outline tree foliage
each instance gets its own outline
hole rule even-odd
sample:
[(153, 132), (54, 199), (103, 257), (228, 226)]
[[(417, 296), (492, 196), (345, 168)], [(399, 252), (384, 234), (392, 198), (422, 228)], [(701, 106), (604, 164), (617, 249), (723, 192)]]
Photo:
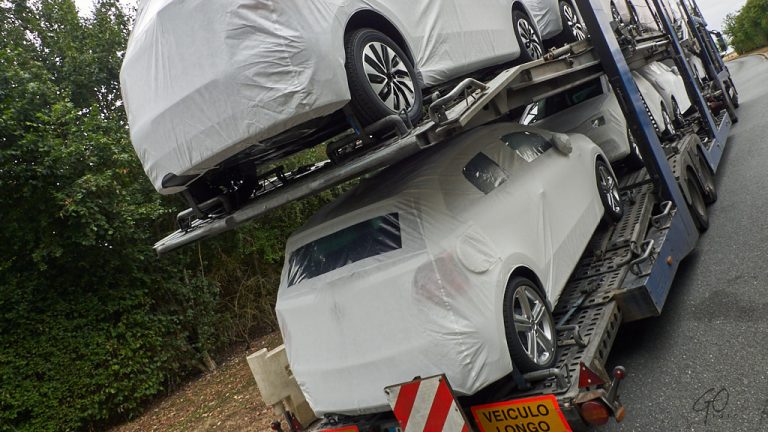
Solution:
[(737, 52), (743, 53), (768, 46), (768, 0), (747, 0), (746, 4), (735, 14), (728, 14), (725, 19), (723, 33), (729, 37), (732, 45)]
[(285, 237), (329, 196), (311, 199), (282, 210), (272, 221), (262, 221), (197, 249), (191, 248), (158, 260), (150, 245), (172, 229), (177, 203), (156, 193), (145, 176), (129, 142), (126, 117), (121, 102), (118, 77), (131, 19), (115, 0), (97, 0), (92, 17), (79, 17), (72, 0), (0, 0), (0, 205), (2, 209), (0, 261), (0, 430), (72, 430), (97, 428), (109, 421), (137, 414), (145, 401), (177, 382), (192, 371), (211, 366), (210, 355), (219, 348), (275, 325), (272, 310)]

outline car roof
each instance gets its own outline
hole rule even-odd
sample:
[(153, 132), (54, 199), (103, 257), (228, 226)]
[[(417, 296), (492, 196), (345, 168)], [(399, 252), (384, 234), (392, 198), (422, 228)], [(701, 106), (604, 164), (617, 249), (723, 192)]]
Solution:
[(380, 215), (382, 208), (412, 208), (416, 203), (444, 208), (443, 197), (445, 190), (441, 183), (445, 176), (459, 172), (469, 160), (479, 152), (496, 146), (500, 147), (505, 145), (501, 137), (512, 132), (536, 130), (533, 127), (505, 122), (481, 126), (435, 146), (362, 180), (359, 184), (322, 208), (309, 219), (305, 225), (291, 235), (289, 242), (289, 249), (336, 231), (346, 226)]

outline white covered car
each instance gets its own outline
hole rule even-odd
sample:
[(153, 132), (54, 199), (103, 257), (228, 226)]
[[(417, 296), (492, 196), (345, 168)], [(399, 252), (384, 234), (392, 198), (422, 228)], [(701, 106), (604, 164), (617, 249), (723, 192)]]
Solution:
[[(628, 129), (627, 123), (617, 99), (605, 75), (570, 89), (546, 98), (528, 106), (523, 114), (522, 123), (561, 133), (581, 133), (587, 136), (601, 148), (611, 163), (626, 160), (631, 167), (638, 167), (642, 160), (637, 147)], [(658, 125), (656, 129), (660, 138), (673, 138), (676, 133), (676, 119), (682, 123), (682, 114), (677, 110), (667, 110), (667, 104), (663, 96), (657, 92), (655, 87), (639, 73), (633, 71), (633, 76), (654, 122)], [(658, 75), (656, 82), (665, 82)], [(669, 112), (677, 112), (673, 117)]]
[[(484, 68), (512, 61), (526, 61), (541, 57), (544, 49), (542, 39), (570, 41), (584, 37), (583, 29), (569, 1), (545, 0), (142, 0), (121, 69), (121, 85), (129, 121), (132, 143), (155, 189), (165, 194), (181, 192), (202, 174), (248, 161), (260, 165), (323, 142), (349, 128), (348, 117), (352, 115), (364, 126), (391, 114), (402, 114), (414, 121), (422, 115), (422, 91)], [(226, 185), (233, 179), (226, 178), (219, 183)]]
[(691, 102), (688, 96), (684, 81), (676, 67), (670, 67), (661, 62), (652, 62), (637, 71), (650, 83), (663, 99), (665, 108), (669, 108), (669, 113), (678, 128), (683, 126), (683, 114), (687, 112), (692, 106)]
[(480, 127), (373, 176), (323, 209), (288, 240), (276, 309), (291, 368), (315, 413), (360, 414), (388, 410), (383, 387), (411, 380), (415, 377), (445, 373), (456, 393), (471, 395), (517, 368), (523, 372), (552, 366), (556, 355), (556, 333), (550, 312), (601, 218), (617, 220), (622, 212), (617, 183), (602, 151), (584, 135), (555, 134), (509, 122)]

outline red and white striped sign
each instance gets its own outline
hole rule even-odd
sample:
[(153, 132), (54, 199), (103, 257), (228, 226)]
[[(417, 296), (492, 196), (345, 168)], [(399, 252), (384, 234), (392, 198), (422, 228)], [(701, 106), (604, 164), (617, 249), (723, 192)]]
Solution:
[(468, 424), (460, 408), (444, 375), (440, 375), (384, 388), (393, 411), (404, 432), (469, 432)]

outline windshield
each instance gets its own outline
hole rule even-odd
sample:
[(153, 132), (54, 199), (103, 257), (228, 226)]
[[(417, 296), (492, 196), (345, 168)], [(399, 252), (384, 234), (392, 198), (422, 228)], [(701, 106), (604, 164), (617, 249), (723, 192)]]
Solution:
[(360, 260), (402, 248), (402, 242), (399, 217), (398, 213), (390, 213), (348, 227), (304, 245), (295, 250), (289, 258), (288, 279), (288, 286), (292, 286), (304, 280), (316, 277)]

